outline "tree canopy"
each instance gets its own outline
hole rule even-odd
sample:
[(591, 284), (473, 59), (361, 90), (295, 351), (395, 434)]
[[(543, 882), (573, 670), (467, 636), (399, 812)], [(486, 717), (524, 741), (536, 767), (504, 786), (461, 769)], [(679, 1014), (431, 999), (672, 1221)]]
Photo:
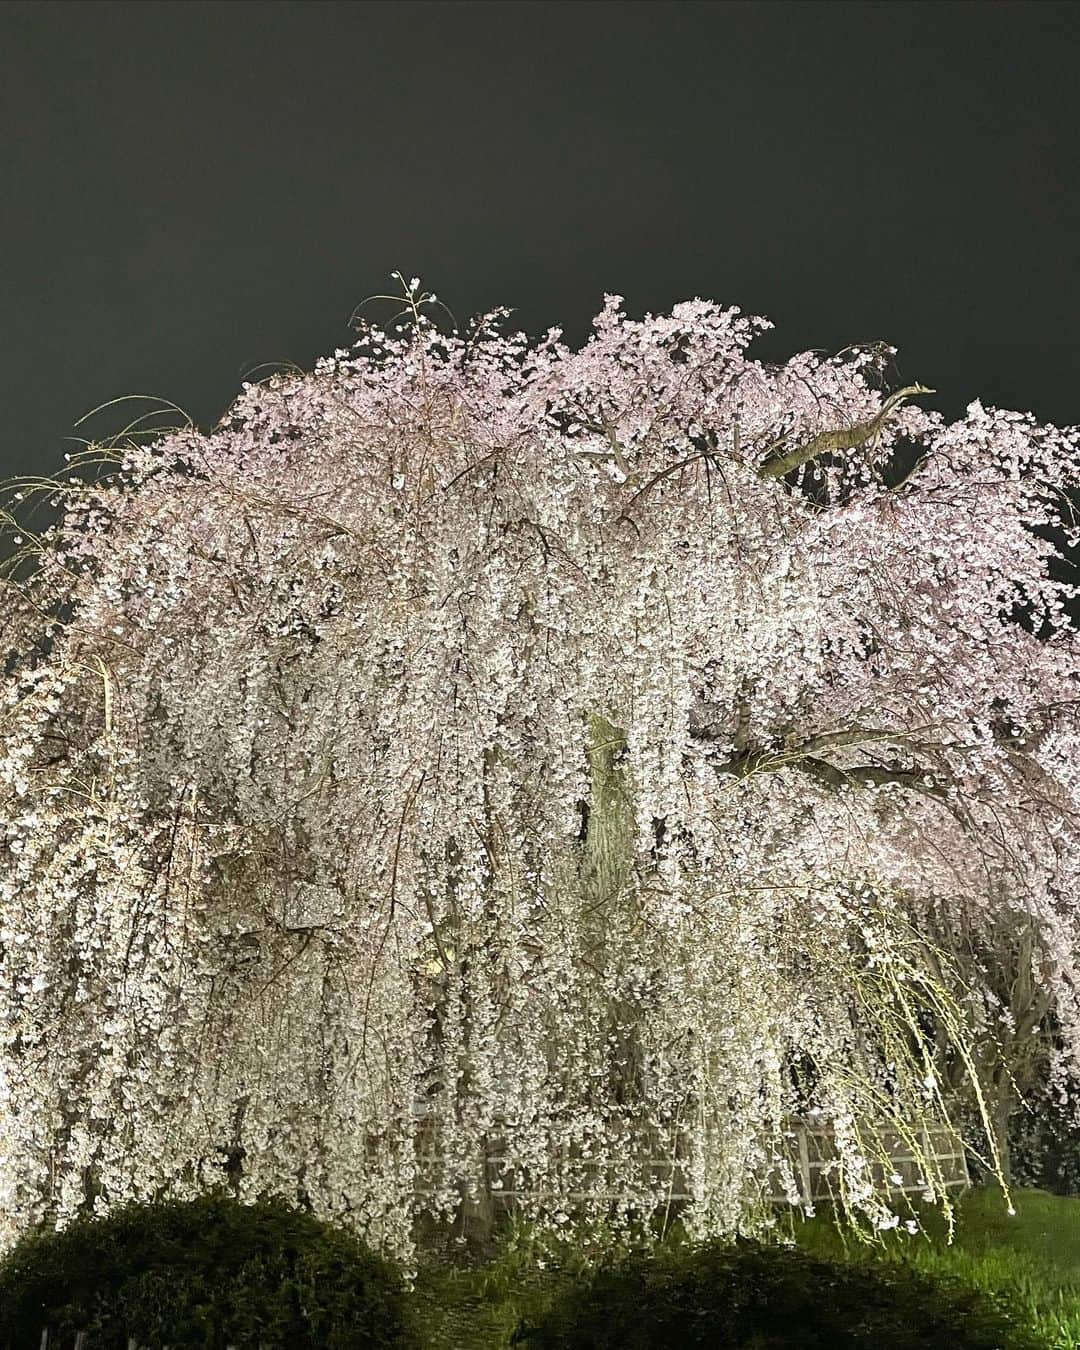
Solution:
[(399, 325), (360, 324), (359, 341), (303, 372), (248, 385), (220, 424), (126, 444), (104, 478), (55, 485), (63, 517), (26, 545), (33, 565), (4, 582), (0, 770), (0, 1224), (6, 1242), (33, 1219), (160, 1193), (193, 1194), (224, 1168), (242, 1193), (302, 1194), (317, 1211), (407, 1252), (413, 1201), (442, 1214), (488, 1185), (478, 1161), (498, 1133), (525, 1205), (557, 1221), (576, 1208), (646, 1210), (666, 1200), (635, 1139), (678, 1153), (698, 1232), (752, 1229), (770, 1168), (792, 1183), (781, 1132), (792, 1111), (821, 1111), (836, 1130), (844, 1196), (881, 1226), (897, 1222), (874, 1171), (874, 1121), (911, 1128), (948, 1114), (931, 1051), (943, 1027), (964, 1054), (966, 996), (927, 945), (926, 915), (991, 927), (1011, 912), (1036, 925), (1069, 1073), (1080, 1049), (1076, 996), (1080, 664), (1059, 551), (1080, 539), (1067, 497), (1080, 472), (1080, 433), (975, 403), (953, 424), (917, 405), (921, 384), (885, 393), (886, 346), (762, 363), (746, 352), (767, 321), (696, 299), (635, 322), (609, 294), (583, 349), (502, 332), (503, 309), (442, 333), (414, 280)]

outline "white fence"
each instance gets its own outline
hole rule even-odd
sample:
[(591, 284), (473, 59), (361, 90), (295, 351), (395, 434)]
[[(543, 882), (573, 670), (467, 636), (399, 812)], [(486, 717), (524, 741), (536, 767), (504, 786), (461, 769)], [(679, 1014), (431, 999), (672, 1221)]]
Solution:
[[(924, 1193), (931, 1179), (922, 1173), (922, 1159), (932, 1159), (941, 1184), (948, 1190), (967, 1188), (971, 1184), (962, 1140), (948, 1128), (939, 1125), (918, 1131), (919, 1155), (901, 1131), (880, 1125), (876, 1131), (882, 1160), (870, 1160), (867, 1173), (877, 1193), (902, 1194)], [(839, 1157), (830, 1125), (813, 1120), (790, 1119), (785, 1129), (788, 1157), (796, 1179), (800, 1203), (807, 1206), (817, 1200), (830, 1198), (835, 1192), (834, 1178)], [(493, 1209), (511, 1211), (525, 1198), (536, 1200), (547, 1196), (507, 1165), (505, 1155), (506, 1139), (494, 1134), (488, 1138), (487, 1175)], [(662, 1151), (649, 1153), (638, 1149), (637, 1166), (662, 1188), (667, 1202), (680, 1203), (691, 1200), (682, 1166), (686, 1153)], [(622, 1200), (623, 1191), (590, 1185), (589, 1189), (559, 1194), (570, 1201), (587, 1198)], [(580, 1174), (590, 1173), (594, 1179), (601, 1164), (576, 1158), (573, 1147), (562, 1148), (562, 1161)], [(421, 1170), (437, 1168), (438, 1156), (421, 1151)], [(776, 1185), (770, 1197), (775, 1204), (788, 1204), (788, 1198)], [(422, 1183), (414, 1193), (418, 1199), (431, 1194), (432, 1185)], [(632, 1150), (635, 1137), (640, 1145), (643, 1132), (628, 1132), (627, 1147)]]
[[(886, 1190), (891, 1194), (924, 1193), (930, 1180), (922, 1173), (922, 1158), (932, 1159), (946, 1189), (965, 1189), (971, 1184), (962, 1140), (943, 1125), (918, 1131), (919, 1155), (912, 1151), (911, 1142), (896, 1130), (882, 1127), (879, 1132), (884, 1160), (869, 1163), (869, 1176), (878, 1191)], [(835, 1189), (830, 1183), (838, 1156), (830, 1125), (799, 1120), (790, 1123), (790, 1156), (803, 1205), (831, 1197)], [(787, 1197), (774, 1193), (773, 1200), (783, 1204)]]

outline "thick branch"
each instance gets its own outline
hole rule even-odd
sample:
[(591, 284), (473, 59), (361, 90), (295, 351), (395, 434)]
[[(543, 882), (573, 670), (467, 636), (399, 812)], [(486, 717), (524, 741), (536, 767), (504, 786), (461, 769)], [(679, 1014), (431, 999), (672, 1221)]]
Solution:
[(833, 788), (852, 787), (878, 787), (888, 784), (896, 784), (942, 800), (946, 798), (945, 789), (936, 783), (924, 769), (909, 770), (896, 766), (884, 766), (868, 764), (841, 769), (813, 756), (805, 756), (791, 761), (792, 766)]
[[(873, 418), (853, 426), (820, 432), (805, 445), (791, 449), (785, 454), (767, 456), (758, 469), (759, 476), (766, 478), (781, 478), (793, 470), (823, 454), (844, 451), (856, 448), (878, 433), (891, 413), (909, 397), (937, 392), (918, 383), (896, 391), (886, 399), (881, 409)], [(772, 449), (784, 442), (778, 442)]]
[[(786, 759), (816, 753), (822, 749), (881, 743), (906, 746), (914, 753), (930, 754), (948, 747), (919, 739), (919, 733), (939, 729), (933, 724), (907, 731), (891, 728), (858, 726), (815, 734), (796, 743), (793, 727), (782, 728), (784, 739), (780, 747), (768, 753), (772, 759)], [(695, 739), (710, 740), (726, 738), (730, 733), (725, 722), (710, 720), (709, 714), (715, 711), (704, 704), (697, 704), (690, 712), (690, 733)], [(746, 751), (749, 710), (742, 699), (736, 704), (738, 724), (733, 743), (740, 752)]]
[[(896, 784), (942, 800), (946, 798), (945, 788), (934, 780), (930, 772), (923, 768), (908, 769), (895, 765), (865, 764), (841, 768), (805, 751), (815, 742), (811, 742), (797, 750), (751, 751), (732, 757), (716, 766), (717, 772), (741, 778), (760, 772), (774, 772), (784, 768), (795, 768), (834, 789), (846, 787), (878, 787), (888, 784)], [(816, 738), (817, 743), (844, 744), (874, 738), (864, 733), (851, 732)]]

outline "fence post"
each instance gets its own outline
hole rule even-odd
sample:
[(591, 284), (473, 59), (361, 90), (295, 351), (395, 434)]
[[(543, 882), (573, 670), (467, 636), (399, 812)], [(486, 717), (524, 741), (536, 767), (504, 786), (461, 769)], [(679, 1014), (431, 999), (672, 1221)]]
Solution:
[(798, 1136), (800, 1171), (804, 1195), (804, 1207), (813, 1208), (813, 1192), (808, 1145), (808, 1128), (803, 1121), (797, 1126)]

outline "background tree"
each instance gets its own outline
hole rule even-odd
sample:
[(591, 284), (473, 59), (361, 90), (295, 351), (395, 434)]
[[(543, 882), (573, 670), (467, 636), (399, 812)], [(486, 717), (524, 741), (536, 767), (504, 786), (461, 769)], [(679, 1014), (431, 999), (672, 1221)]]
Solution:
[(491, 1182), (482, 1160), (494, 1136), (506, 1139), (505, 1176), (537, 1217), (655, 1209), (670, 1190), (644, 1163), (658, 1148), (682, 1160), (691, 1230), (715, 1233), (759, 1225), (770, 1171), (794, 1187), (781, 1136), (786, 1115), (808, 1092), (836, 1130), (843, 1196), (880, 1226), (896, 1222), (870, 1170), (885, 1125), (910, 1133), (948, 1114), (924, 1020), (931, 1015), (969, 1065), (978, 1022), (963, 985), (944, 986), (912, 917), (929, 908), (988, 931), (1006, 910), (1035, 918), (1062, 1043), (1060, 1073), (1076, 1066), (1077, 646), (1065, 606), (1076, 593), (1050, 569), (1059, 541), (1078, 541), (1062, 490), (1076, 482), (1078, 434), (974, 403), (954, 425), (911, 404), (925, 388), (880, 389), (890, 347), (799, 354), (777, 368), (746, 356), (761, 320), (698, 299), (632, 322), (609, 295), (582, 352), (497, 331), (503, 310), (440, 334), (415, 279), (391, 331), (362, 322), (358, 343), (303, 373), (248, 386), (219, 426), (127, 445), (101, 481), (60, 485), (63, 520), (28, 543), (5, 586), (2, 797), (0, 1203), (7, 1240), (32, 1219), (159, 1193), (194, 1194), (227, 1165), (241, 1196), (276, 1190), (406, 1253), (415, 1187), (431, 1215), (482, 1218)]
[(1054, 1015), (1054, 985), (1044, 967), (1044, 946), (1037, 921), (1031, 915), (1005, 908), (978, 925), (967, 911), (926, 915), (925, 928), (931, 938), (927, 948), (937, 978), (947, 985), (966, 989), (973, 1064), (966, 1063), (956, 1052), (944, 1028), (935, 1027), (941, 1071), (958, 1103), (963, 1103), (970, 1115), (978, 1114), (973, 1090), (977, 1082), (994, 1125), (1004, 1175), (1012, 1180), (1010, 1126), (1016, 1113), (1038, 1110), (1040, 1092), (1055, 1070), (1058, 1048)]

